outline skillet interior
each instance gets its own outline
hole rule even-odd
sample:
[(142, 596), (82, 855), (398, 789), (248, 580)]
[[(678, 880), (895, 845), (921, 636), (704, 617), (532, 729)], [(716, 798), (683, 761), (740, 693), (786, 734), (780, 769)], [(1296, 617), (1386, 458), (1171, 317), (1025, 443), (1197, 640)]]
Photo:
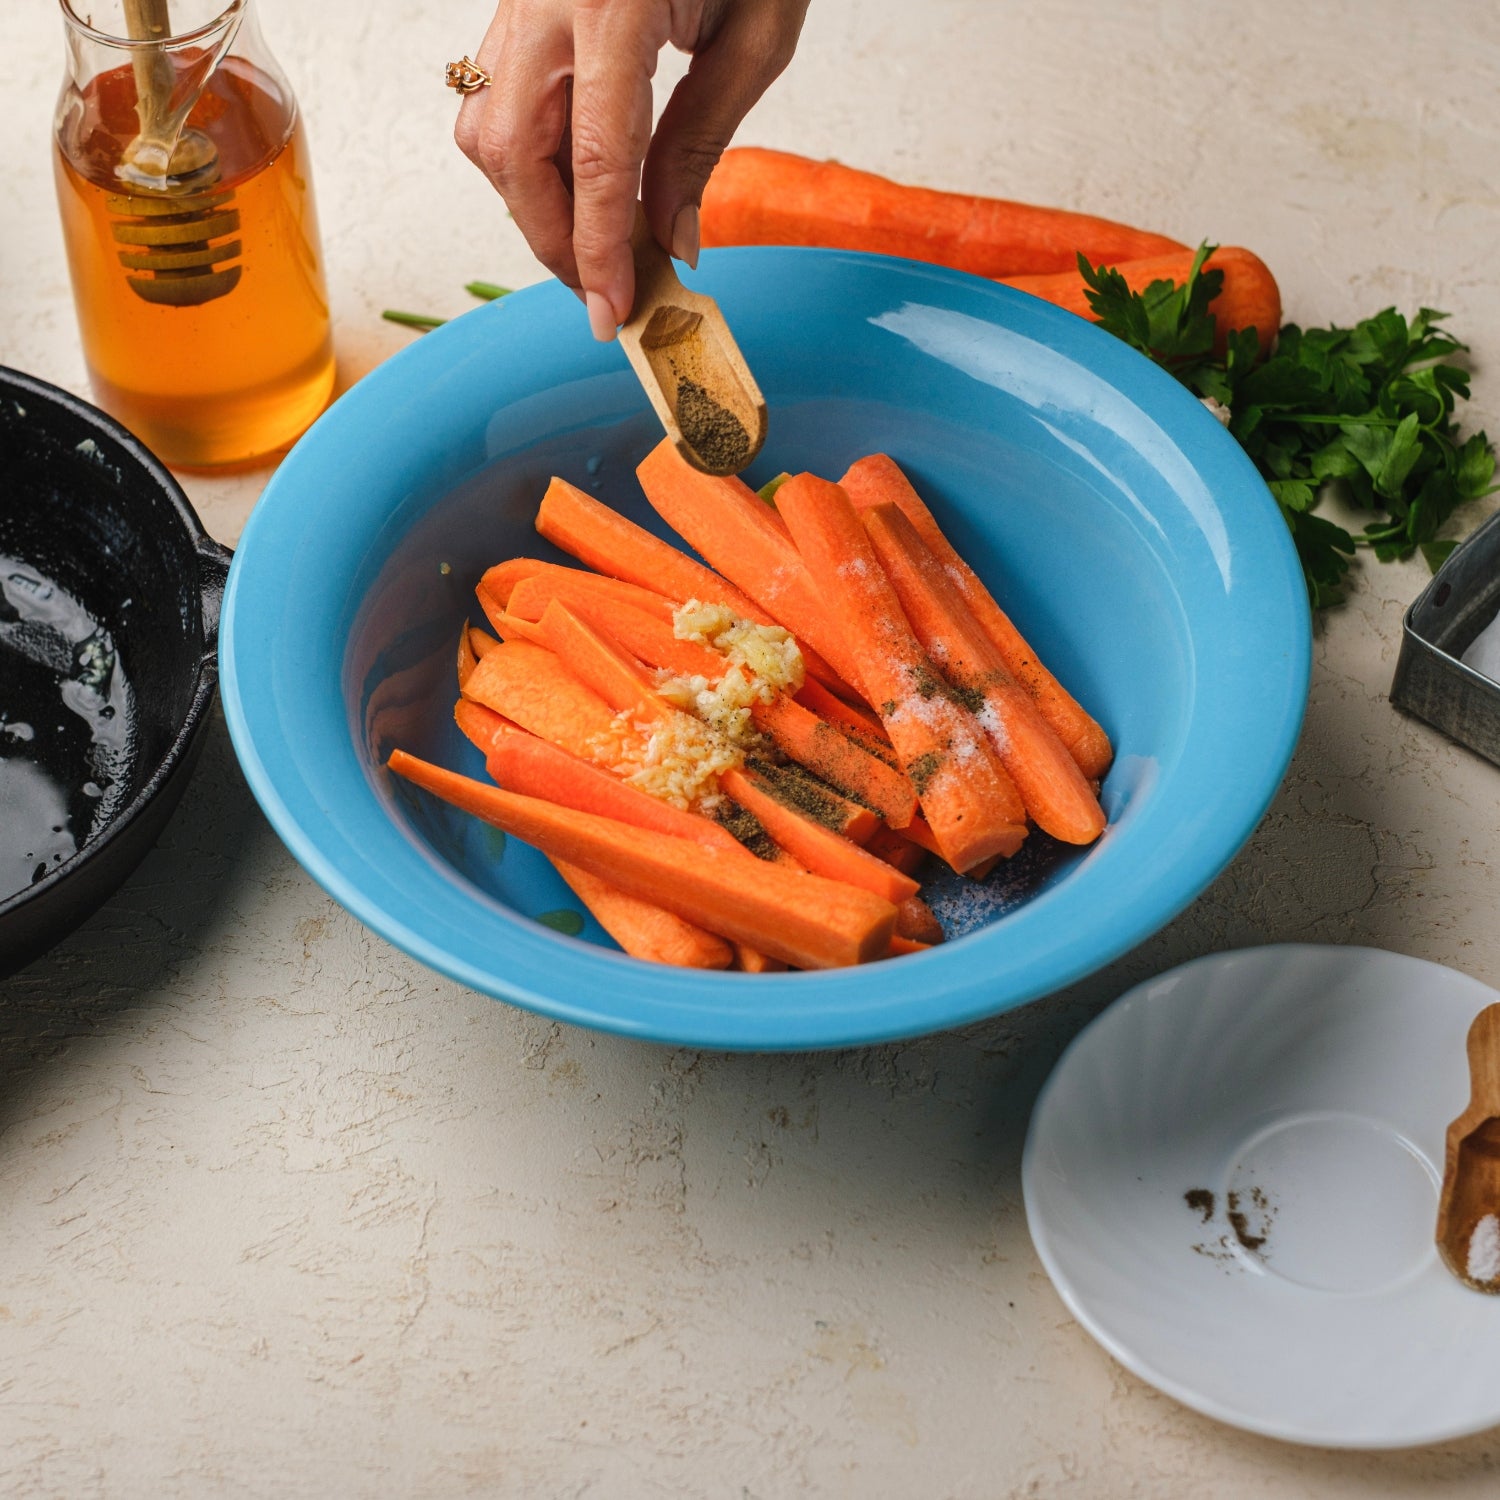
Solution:
[[(146, 852), (180, 791), (176, 774), (190, 758), (215, 683), (217, 612), (228, 554), (207, 538), (175, 480), (136, 439), (87, 404), (31, 378), (0, 369), (0, 629), (0, 716), (10, 715), (12, 732), (0, 734), (0, 756), (23, 758), (45, 771), (67, 798), (75, 853), (38, 862), (28, 885), (0, 891), (0, 973), (18, 966), (91, 912)], [(108, 754), (83, 744), (90, 761), (79, 762), (78, 687), (63, 687), (47, 723), (37, 717), (37, 690), (50, 668), (64, 685), (69, 677), (99, 684), (113, 710)], [(0, 840), (33, 837), (14, 816), (0, 819)], [(24, 722), (5, 697), (18, 694), (30, 687), (26, 707), (35, 723)], [(93, 808), (78, 792), (79, 776), (92, 780)]]

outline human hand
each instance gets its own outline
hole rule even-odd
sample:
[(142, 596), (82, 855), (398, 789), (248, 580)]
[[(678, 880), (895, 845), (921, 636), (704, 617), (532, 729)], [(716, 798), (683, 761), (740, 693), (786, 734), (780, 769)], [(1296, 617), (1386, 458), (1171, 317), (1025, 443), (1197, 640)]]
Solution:
[[(542, 263), (585, 299), (594, 337), (607, 341), (629, 316), (635, 292), (630, 241), (638, 193), (655, 238), (678, 258), (695, 267), (699, 248), (698, 207), (707, 178), (745, 114), (791, 59), (809, 0), (501, 0), (475, 60), (492, 78), (492, 85), (465, 97), (454, 133), (459, 146), (501, 192), (515, 222)], [(652, 134), (652, 80), (661, 50), (669, 43), (693, 57)]]

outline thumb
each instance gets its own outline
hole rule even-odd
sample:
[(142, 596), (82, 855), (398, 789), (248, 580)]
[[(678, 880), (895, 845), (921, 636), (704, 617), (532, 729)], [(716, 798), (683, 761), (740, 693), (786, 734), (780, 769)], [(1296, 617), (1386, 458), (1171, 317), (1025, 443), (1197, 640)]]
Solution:
[(729, 5), (717, 31), (695, 51), (688, 71), (673, 92), (663, 110), (645, 158), (641, 189), (644, 212), (655, 238), (676, 257), (696, 267), (699, 248), (698, 209), (707, 180), (744, 116), (792, 59), (808, 0), (772, 0), (768, 3)]

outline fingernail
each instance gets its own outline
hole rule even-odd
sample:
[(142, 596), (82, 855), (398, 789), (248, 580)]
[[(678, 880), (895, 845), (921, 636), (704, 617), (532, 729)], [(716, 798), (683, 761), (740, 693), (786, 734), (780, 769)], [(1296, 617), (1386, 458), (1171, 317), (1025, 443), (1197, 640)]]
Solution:
[(615, 339), (617, 332), (617, 326), (613, 310), (607, 298), (597, 292), (589, 291), (586, 296), (586, 303), (591, 330), (595, 339), (601, 342), (608, 342)]
[(697, 267), (700, 248), (700, 214), (696, 204), (688, 204), (679, 210), (673, 221), (672, 234), (672, 252), (674, 257), (684, 262), (693, 270)]

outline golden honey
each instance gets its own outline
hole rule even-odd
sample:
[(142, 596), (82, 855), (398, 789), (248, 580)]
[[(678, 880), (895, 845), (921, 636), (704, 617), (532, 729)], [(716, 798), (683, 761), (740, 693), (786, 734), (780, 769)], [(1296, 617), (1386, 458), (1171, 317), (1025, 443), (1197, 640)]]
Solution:
[(335, 374), (328, 307), (305, 136), (294, 99), (276, 81), (244, 59), (230, 56), (213, 71), (185, 122), (213, 142), (219, 162), (211, 191), (215, 212), (233, 211), (207, 227), (238, 220), (197, 258), (214, 262), (197, 275), (239, 269), (224, 292), (182, 305), (150, 299), (133, 284), (168, 274), (138, 269), (153, 260), (152, 246), (121, 242), (141, 220), (129, 210), (131, 188), (119, 169), (139, 128), (135, 82), (128, 63), (101, 73), (63, 100), (56, 135), (57, 188), (81, 337), (96, 399), (168, 463), (193, 468), (242, 465), (285, 448), (312, 422), (331, 396)]

